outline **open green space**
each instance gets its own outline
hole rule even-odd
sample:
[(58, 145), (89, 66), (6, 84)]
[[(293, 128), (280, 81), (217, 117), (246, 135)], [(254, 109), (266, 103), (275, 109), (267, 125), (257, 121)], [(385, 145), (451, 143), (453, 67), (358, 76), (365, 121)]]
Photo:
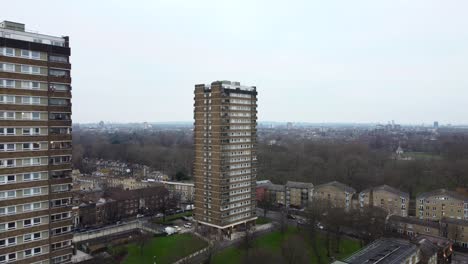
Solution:
[[(297, 228), (290, 228), (283, 234), (279, 231), (275, 231), (261, 236), (255, 239), (253, 249), (251, 250), (260, 250), (267, 252), (273, 256), (278, 256), (279, 258), (282, 251), (281, 247), (284, 241), (292, 236), (299, 235), (306, 243), (305, 247), (307, 252), (306, 254), (310, 257), (310, 263), (319, 263), (317, 257), (314, 252), (310, 239), (306, 238), (304, 232), (300, 232)], [(245, 256), (245, 250), (237, 246), (238, 247), (231, 247), (223, 250), (215, 255), (212, 263), (219, 264), (231, 264), (242, 263)], [(335, 244), (330, 245), (332, 255), (337, 259), (342, 259), (350, 255), (359, 249), (360, 249), (360, 243), (359, 241), (343, 237), (340, 242), (339, 252), (335, 252)], [(329, 260), (327, 256), (326, 241), (325, 237), (319, 234), (313, 242), (317, 244), (318, 251), (320, 256), (320, 263), (329, 263)]]
[(122, 263), (129, 264), (154, 263), (155, 259), (157, 264), (167, 264), (172, 263), (183, 257), (193, 253), (207, 246), (207, 242), (191, 234), (178, 234), (178, 235), (159, 237), (154, 237), (143, 246), (142, 251), (140, 245), (133, 243), (125, 246), (129, 252)]

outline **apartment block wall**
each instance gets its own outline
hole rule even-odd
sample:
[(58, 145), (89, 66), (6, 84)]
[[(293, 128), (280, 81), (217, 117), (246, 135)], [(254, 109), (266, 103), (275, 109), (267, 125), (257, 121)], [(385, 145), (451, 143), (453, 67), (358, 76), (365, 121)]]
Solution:
[(222, 228), (248, 220), (255, 219), (256, 165), (256, 90), (248, 91), (242, 89), (230, 88), (223, 82), (214, 82), (210, 86), (202, 85), (195, 85), (195, 109), (194, 113), (195, 123), (194, 134), (195, 142), (194, 181), (195, 189), (195, 219), (200, 223), (218, 228)]
[[(70, 262), (72, 233), (71, 184), (71, 85), (68, 38), (64, 42), (65, 46), (57, 46), (5, 37), (0, 37), (0, 247), (0, 261), (17, 261), (14, 263), (65, 263)], [(0, 36), (5, 36), (2, 30)]]

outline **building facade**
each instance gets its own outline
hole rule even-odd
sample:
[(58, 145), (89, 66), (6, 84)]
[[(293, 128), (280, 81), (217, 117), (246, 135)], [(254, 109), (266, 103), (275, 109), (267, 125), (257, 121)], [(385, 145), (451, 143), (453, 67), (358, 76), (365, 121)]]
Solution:
[(194, 187), (194, 183), (190, 182), (184, 182), (164, 181), (160, 181), (159, 183), (163, 184), (169, 191), (171, 193), (176, 196), (180, 198), (180, 202), (183, 203), (193, 203), (194, 199), (195, 188)]
[(314, 200), (327, 202), (330, 206), (338, 208), (351, 209), (352, 205), (352, 199), (354, 194), (356, 193), (355, 189), (342, 183), (335, 181), (323, 184), (314, 186), (313, 197)]
[(409, 194), (387, 185), (380, 186), (365, 190), (359, 193), (359, 203), (361, 208), (368, 206), (376, 206), (386, 210), (389, 214), (394, 215), (399, 215), (404, 217), (408, 216), (409, 201), (410, 199)]
[(456, 192), (443, 189), (437, 190), (421, 194), (416, 197), (416, 204), (417, 216), (422, 219), (427, 219), (437, 221), (443, 218), (443, 217), (468, 220), (468, 197), (465, 196)]
[(283, 185), (275, 184), (271, 184), (267, 186), (267, 188), (266, 192), (269, 198), (273, 205), (280, 206), (285, 206), (286, 204), (286, 195), (285, 186)]
[(299, 208), (307, 207), (308, 205), (312, 203), (313, 195), (313, 184), (311, 183), (288, 181), (285, 186), (286, 192), (286, 204), (289, 208), (289, 206)]
[(5, 21), (0, 24), (0, 238), (0, 262), (29, 263), (70, 263), (72, 252), (71, 243), (72, 239), (71, 174), (71, 103), (70, 50), (68, 37), (57, 37), (27, 32), (23, 24)]
[(195, 153), (194, 169), (195, 187), (195, 218), (199, 224), (212, 227), (229, 233), (231, 229), (237, 225), (252, 222), (256, 219), (256, 187), (257, 159), (256, 146), (257, 94), (256, 87), (243, 86), (236, 82), (222, 81), (217, 81), (207, 85), (195, 85), (195, 95), (194, 114), (195, 122), (194, 131)]

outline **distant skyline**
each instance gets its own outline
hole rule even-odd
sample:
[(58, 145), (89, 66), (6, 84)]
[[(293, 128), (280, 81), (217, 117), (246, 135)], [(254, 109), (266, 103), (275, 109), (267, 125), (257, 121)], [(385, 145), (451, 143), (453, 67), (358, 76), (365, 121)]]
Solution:
[(144, 122), (193, 121), (193, 92), (195, 84), (223, 80), (239, 81), (243, 84), (258, 86), (259, 120), (322, 123), (386, 123), (392, 120), (401, 124), (432, 124), (435, 120), (442, 124), (468, 124), (468, 29), (468, 1), (405, 0), (359, 1), (266, 1), (262, 0), (212, 1), (181, 1), (175, 0), (153, 1), (70, 1), (48, 0), (35, 1), (18, 0), (5, 3), (0, 19), (24, 23), (27, 29), (45, 34), (70, 36), (72, 50), (73, 120), (78, 123), (106, 121), (115, 122)]

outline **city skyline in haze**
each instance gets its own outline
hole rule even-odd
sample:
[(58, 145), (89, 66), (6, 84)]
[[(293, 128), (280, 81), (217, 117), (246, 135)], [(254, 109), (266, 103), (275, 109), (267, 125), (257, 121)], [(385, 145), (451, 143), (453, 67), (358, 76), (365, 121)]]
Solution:
[(137, 3), (128, 1), (19, 1), (10, 2), (8, 12), (2, 13), (2, 19), (26, 24), (26, 29), (52, 35), (68, 35), (73, 43), (71, 60), (73, 67), (73, 121), (79, 123), (106, 121), (115, 122), (144, 122), (193, 121), (193, 89), (195, 84), (210, 83), (217, 80), (231, 80), (258, 87), (258, 121), (281, 121), (323, 123), (387, 123), (390, 119), (402, 124), (432, 124), (435, 120), (442, 124), (468, 124), (468, 76), (466, 72), (468, 65), (468, 17), (463, 13), (468, 7), (468, 2), (412, 1), (288, 1), (141, 1)]

